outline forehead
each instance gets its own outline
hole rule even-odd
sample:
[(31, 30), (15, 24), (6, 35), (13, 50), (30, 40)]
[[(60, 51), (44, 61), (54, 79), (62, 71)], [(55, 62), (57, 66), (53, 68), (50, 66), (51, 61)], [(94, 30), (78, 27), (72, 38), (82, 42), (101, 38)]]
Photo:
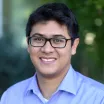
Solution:
[(45, 21), (41, 22), (37, 23), (38, 24), (33, 25), (30, 35), (31, 36), (36, 33), (43, 34), (44, 34), (48, 37), (52, 36), (53, 35), (60, 34), (66, 37), (69, 37), (68, 31), (66, 26), (64, 25), (62, 25), (56, 22), (57, 21), (49, 20), (51, 21), (47, 21), (43, 22)]

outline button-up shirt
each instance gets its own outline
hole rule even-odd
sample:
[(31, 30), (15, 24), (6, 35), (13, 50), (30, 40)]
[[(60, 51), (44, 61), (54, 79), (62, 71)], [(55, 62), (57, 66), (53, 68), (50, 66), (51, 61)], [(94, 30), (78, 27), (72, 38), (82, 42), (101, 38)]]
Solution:
[(0, 104), (104, 104), (104, 85), (98, 82), (83, 75), (78, 72), (76, 72), (71, 66), (70, 68), (56, 91), (56, 92), (53, 93), (50, 99), (45, 99), (40, 91), (37, 83), (36, 74), (32, 77), (23, 81), (20, 82), (14, 85), (7, 89), (2, 96)]

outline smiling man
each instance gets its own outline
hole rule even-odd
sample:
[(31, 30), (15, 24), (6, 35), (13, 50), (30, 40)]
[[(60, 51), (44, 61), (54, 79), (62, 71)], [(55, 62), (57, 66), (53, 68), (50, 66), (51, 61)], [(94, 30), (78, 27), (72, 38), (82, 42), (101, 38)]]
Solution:
[(64, 4), (60, 3), (49, 3), (51, 4), (46, 4), (40, 7), (30, 15), (27, 25), (26, 30), (26, 34), (28, 47), (27, 49), (33, 64), (36, 69), (36, 72), (34, 76), (28, 79), (18, 83), (9, 88), (8, 90), (4, 92), (3, 96), (2, 96), (0, 104), (104, 104), (104, 88), (103, 84), (100, 83), (82, 75), (74, 70), (71, 65), (71, 58), (76, 52), (77, 47), (79, 43), (78, 29), (78, 25), (75, 17), (71, 10)]

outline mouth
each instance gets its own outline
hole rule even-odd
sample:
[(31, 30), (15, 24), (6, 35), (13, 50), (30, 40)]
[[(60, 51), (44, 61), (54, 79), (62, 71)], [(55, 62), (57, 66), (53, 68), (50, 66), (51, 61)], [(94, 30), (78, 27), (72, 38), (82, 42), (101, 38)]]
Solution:
[(40, 59), (42, 63), (51, 64), (55, 62), (56, 60), (56, 58), (48, 57), (40, 57)]

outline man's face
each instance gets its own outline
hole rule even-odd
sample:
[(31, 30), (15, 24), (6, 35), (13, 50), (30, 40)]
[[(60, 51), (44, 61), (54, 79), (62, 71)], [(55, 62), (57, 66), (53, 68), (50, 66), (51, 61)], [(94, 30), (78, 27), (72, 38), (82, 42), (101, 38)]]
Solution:
[[(53, 48), (49, 42), (45, 42), (47, 43), (42, 47), (32, 47), (29, 43), (28, 47), (28, 51), (30, 55), (30, 57), (34, 66), (35, 66), (37, 74), (41, 76), (49, 78), (51, 77), (55, 77), (59, 76), (64, 75), (66, 74), (70, 66), (71, 55), (74, 54), (75, 54), (77, 45), (78, 45), (79, 40), (77, 39), (76, 39), (72, 47), (71, 46), (71, 40), (68, 40), (66, 46), (67, 47), (61, 48)], [(71, 38), (68, 33), (67, 28), (66, 26), (58, 24), (56, 21), (49, 21), (42, 23), (38, 23), (32, 27), (32, 32), (31, 30), (30, 36), (32, 36), (37, 33), (40, 34), (42, 34), (43, 37), (48, 38), (52, 38), (59, 35), (59, 36), (62, 35), (60, 36), (67, 38), (65, 39), (69, 39)]]

